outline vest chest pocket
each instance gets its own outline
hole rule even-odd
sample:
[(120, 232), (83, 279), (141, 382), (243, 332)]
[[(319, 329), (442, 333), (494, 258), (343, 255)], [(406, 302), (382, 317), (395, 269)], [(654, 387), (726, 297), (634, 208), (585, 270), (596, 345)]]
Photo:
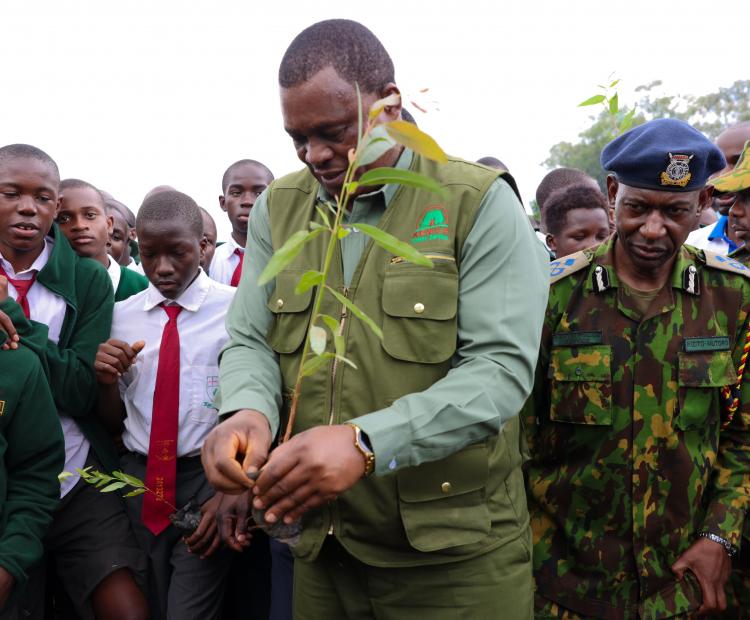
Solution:
[(679, 409), (676, 420), (676, 426), (682, 430), (689, 430), (704, 427), (710, 415), (716, 408), (715, 404), (718, 400), (718, 392), (722, 386), (736, 384), (737, 378), (730, 350), (707, 352), (678, 352), (678, 381), (679, 391), (678, 395)]
[(458, 274), (454, 263), (450, 263), (453, 271), (440, 271), (427, 268), (409, 268), (387, 269), (384, 284), (382, 302), (383, 314), (383, 348), (391, 356), (402, 361), (422, 363), (441, 363), (449, 359), (457, 348)]
[(550, 419), (559, 422), (587, 425), (612, 425), (611, 345), (592, 345), (587, 346), (552, 348), (550, 355), (548, 377), (551, 381), (550, 404)]
[(303, 272), (294, 272), (286, 271), (278, 274), (276, 278), (276, 288), (267, 303), (268, 309), (272, 312), (274, 317), (267, 335), (268, 343), (275, 352), (282, 354), (292, 354), (303, 344), (310, 316), (308, 311), (311, 304), (314, 288), (299, 295), (295, 294), (295, 288), (298, 281)]

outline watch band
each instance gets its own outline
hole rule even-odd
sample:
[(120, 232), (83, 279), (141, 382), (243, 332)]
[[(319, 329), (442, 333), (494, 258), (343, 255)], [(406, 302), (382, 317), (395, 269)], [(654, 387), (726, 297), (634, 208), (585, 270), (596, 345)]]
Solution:
[(706, 531), (702, 531), (697, 534), (697, 537), (702, 538), (706, 538), (710, 540), (723, 546), (726, 552), (730, 557), (734, 557), (738, 552), (738, 548), (727, 540), (713, 533)]
[(350, 423), (346, 423), (354, 429), (355, 435), (354, 444), (356, 448), (362, 455), (365, 461), (365, 468), (364, 475), (365, 477), (369, 476), (373, 473), (375, 465), (375, 456), (363, 440), (361, 429), (356, 424)]

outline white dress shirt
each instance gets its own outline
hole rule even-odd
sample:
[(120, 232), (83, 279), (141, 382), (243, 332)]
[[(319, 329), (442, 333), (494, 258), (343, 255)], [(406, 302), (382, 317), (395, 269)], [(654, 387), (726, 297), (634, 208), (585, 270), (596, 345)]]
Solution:
[(131, 344), (139, 340), (145, 341), (145, 347), (138, 355), (135, 362), (119, 381), (120, 393), (126, 409), (125, 430), (123, 436), (124, 445), (131, 451), (144, 455), (148, 454), (153, 403), (162, 334), (168, 318), (161, 304), (175, 303), (183, 308), (177, 318), (177, 325), (180, 341), (180, 379), (177, 457), (198, 455), (205, 438), (217, 422), (218, 414), (213, 402), (218, 385), (218, 354), (228, 338), (225, 326), (225, 316), (236, 289), (213, 281), (201, 270), (197, 278), (174, 302), (168, 300), (150, 283), (147, 289), (115, 304), (111, 337)]
[(126, 266), (126, 268), (130, 269), (142, 275), (145, 275), (144, 271), (141, 265), (141, 264), (135, 262), (135, 261), (131, 256), (129, 262)]
[(727, 216), (721, 216), (716, 223), (698, 229), (691, 232), (685, 242), (686, 245), (690, 245), (697, 248), (710, 251), (720, 255), (728, 255), (738, 247), (727, 237)]
[(121, 266), (109, 255), (109, 265), (108, 263), (107, 271), (112, 283), (113, 291), (116, 293), (120, 280), (122, 272), (121, 271)]
[(236, 268), (240, 261), (240, 257), (235, 254), (235, 250), (240, 250), (244, 255), (245, 249), (238, 245), (230, 235), (229, 240), (216, 248), (212, 261), (209, 268), (209, 276), (214, 280), (223, 284), (230, 285), (232, 277)]
[[(29, 305), (30, 319), (39, 323), (46, 324), (48, 328), (48, 339), (57, 345), (67, 309), (67, 305), (64, 299), (37, 281), (30, 288), (26, 297)], [(75, 470), (84, 467), (90, 448), (90, 444), (73, 418), (60, 414), (60, 420), (64, 436), (66, 456), (64, 471), (73, 474), (61, 481), (61, 497), (65, 496), (75, 485), (80, 477)], [(45, 240), (45, 247), (29, 269), (15, 273), (11, 264), (0, 255), (0, 262), (10, 278), (22, 280), (29, 280), (44, 267), (48, 261), (55, 242), (48, 236)], [(9, 282), (8, 291), (13, 300), (17, 298), (17, 290)]]

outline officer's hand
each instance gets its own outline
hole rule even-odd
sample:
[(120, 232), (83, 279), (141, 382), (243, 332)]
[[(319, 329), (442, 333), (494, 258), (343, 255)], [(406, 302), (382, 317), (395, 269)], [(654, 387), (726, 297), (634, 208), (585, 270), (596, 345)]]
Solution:
[(15, 584), (15, 578), (4, 568), (0, 566), (0, 612), (2, 612), (9, 598), (11, 592)]
[[(6, 313), (0, 311), (0, 346), (1, 350), (18, 349), (19, 336), (12, 322)], [(8, 281), (4, 276), (0, 276), (0, 303), (4, 301), (8, 298)]]
[(245, 409), (239, 411), (213, 429), (204, 442), (201, 453), (203, 466), (208, 480), (214, 488), (225, 493), (238, 494), (252, 487), (254, 483), (246, 473), (256, 471), (266, 462), (272, 438), (268, 421), (264, 415), (257, 411)]
[(115, 339), (111, 339), (99, 345), (94, 364), (97, 380), (100, 384), (107, 385), (111, 385), (116, 383), (118, 378), (127, 371), (134, 362), (138, 354), (145, 345), (144, 341), (136, 341), (132, 346), (125, 342)]
[(282, 518), (287, 524), (296, 521), (307, 511), (334, 499), (340, 494), (352, 487), (363, 475), (365, 470), (365, 460), (354, 444), (354, 429), (347, 425), (315, 427), (296, 435), (273, 451), (259, 478), (253, 491), (256, 496), (253, 505), (259, 509), (267, 508), (265, 520), (272, 523)]
[(221, 541), (218, 532), (216, 517), (217, 511), (222, 500), (224, 494), (218, 493), (201, 505), (201, 519), (197, 529), (189, 536), (184, 539), (190, 553), (199, 554), (200, 558), (204, 559), (210, 556), (219, 548)]
[(731, 560), (723, 546), (720, 544), (705, 538), (698, 538), (677, 560), (671, 569), (681, 581), (686, 570), (690, 570), (696, 577), (700, 585), (702, 593), (702, 604), (697, 613), (701, 614), (712, 613), (726, 610), (726, 598), (724, 587), (728, 579), (731, 568)]
[(237, 552), (242, 552), (250, 545), (251, 536), (248, 532), (248, 520), (252, 498), (251, 492), (248, 490), (239, 495), (223, 495), (217, 514), (217, 523), (221, 539), (228, 547)]

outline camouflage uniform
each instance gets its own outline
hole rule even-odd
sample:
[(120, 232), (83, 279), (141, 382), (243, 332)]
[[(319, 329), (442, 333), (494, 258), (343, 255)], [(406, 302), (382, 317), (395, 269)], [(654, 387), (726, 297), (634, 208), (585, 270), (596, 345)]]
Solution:
[(530, 460), (527, 471), (539, 616), (577, 615), (605, 618), (666, 617), (688, 613), (701, 605), (700, 587), (691, 573), (677, 583), (670, 567), (694, 540), (697, 532), (710, 531), (738, 545), (750, 494), (750, 399), (725, 430), (721, 430), (720, 386), (736, 382), (736, 370), (750, 306), (750, 270), (737, 263), (683, 246), (677, 256), (669, 284), (658, 293), (643, 320), (618, 280), (613, 264), (614, 238), (598, 247), (550, 263), (553, 277), (534, 391), (524, 410)]

